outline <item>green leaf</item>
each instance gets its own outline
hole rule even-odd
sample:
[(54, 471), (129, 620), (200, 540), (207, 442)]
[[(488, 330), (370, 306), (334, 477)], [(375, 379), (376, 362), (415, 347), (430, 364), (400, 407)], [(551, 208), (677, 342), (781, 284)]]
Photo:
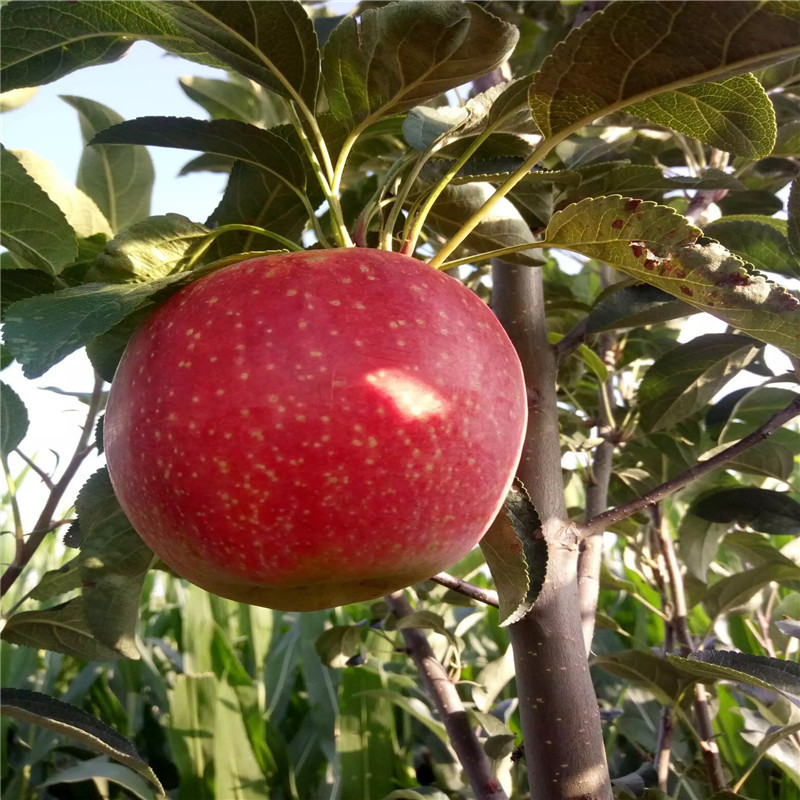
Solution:
[(626, 111), (693, 138), (718, 149), (751, 159), (765, 158), (772, 151), (776, 138), (775, 112), (769, 98), (758, 80), (752, 75), (741, 75), (718, 82), (710, 82), (684, 87), (629, 106)]
[(767, 217), (760, 218), (754, 216), (749, 219), (733, 217), (723, 217), (705, 226), (704, 234), (717, 240), (726, 248), (754, 266), (756, 269), (775, 272), (792, 277), (800, 277), (800, 262), (789, 246), (786, 234), (776, 227), (775, 222), (784, 222)]
[(521, 619), (533, 606), (544, 584), (548, 556), (547, 545), (539, 530), (541, 523), (526, 490), (518, 483), (510, 488), (503, 507), (481, 541), (480, 545), (498, 593), (500, 621), (501, 626), (509, 625)]
[(112, 661), (120, 658), (121, 654), (108, 647), (96, 639), (86, 620), (83, 598), (78, 597), (40, 611), (25, 611), (16, 613), (8, 619), (1, 635), (2, 639), (21, 646), (49, 650), (89, 661)]
[[(108, 221), (113, 231), (118, 232), (149, 215), (154, 173), (151, 159), (145, 147), (108, 148), (104, 147), (85, 147), (78, 168), (77, 186), (92, 199)], [(98, 102), (81, 97), (63, 95), (60, 97), (77, 111), (84, 144), (92, 142), (98, 132), (124, 121), (118, 113)]]
[(735, 552), (747, 563), (754, 566), (777, 564), (781, 566), (790, 567), (795, 566), (795, 562), (779, 550), (770, 540), (768, 535), (744, 530), (735, 530), (726, 534), (724, 538), (725, 546)]
[[(362, 668), (353, 668), (342, 671), (339, 692), (338, 734), (336, 743), (341, 772), (341, 797), (376, 800), (389, 794), (397, 785), (393, 767), (397, 762), (393, 746), (395, 731), (395, 710), (390, 700), (381, 696), (370, 696), (365, 692), (385, 689), (383, 676)], [(379, 656), (387, 660), (391, 645), (387, 642), (382, 645)]]
[(763, 533), (774, 535), (800, 535), (800, 504), (786, 493), (752, 487), (738, 487), (718, 490), (705, 495), (691, 506), (691, 512), (700, 517), (714, 522), (735, 523)]
[(512, 734), (499, 734), (488, 737), (483, 744), (484, 751), (489, 758), (493, 760), (498, 761), (511, 755), (515, 748), (516, 735)]
[(725, 680), (759, 686), (766, 689), (779, 691), (790, 699), (796, 705), (800, 705), (800, 667), (797, 663), (775, 658), (728, 651), (703, 650), (690, 654), (688, 658), (676, 656), (668, 656), (670, 662), (687, 674), (693, 675), (704, 683), (708, 683)]
[(634, 650), (623, 650), (613, 653), (597, 656), (592, 660), (592, 664), (601, 667), (612, 674), (649, 691), (661, 705), (673, 706), (692, 681), (664, 657), (648, 651)]
[[(534, 120), (545, 137), (580, 126), (635, 102), (642, 102), (666, 91), (675, 91), (694, 84), (748, 72), (785, 59), (800, 50), (800, 9), (792, 3), (739, 2), (722, 5), (715, 2), (613, 3), (601, 12), (593, 14), (556, 47), (533, 78), (529, 92), (529, 101)], [(599, 58), (603, 68), (597, 68)]]
[(324, 665), (331, 667), (338, 668), (344, 667), (349, 659), (361, 651), (363, 632), (363, 627), (356, 625), (335, 625), (322, 633), (315, 642), (315, 650)]
[(5, 321), (5, 335), (7, 343), (23, 366), (23, 372), (28, 377), (38, 377), (66, 356), (112, 328), (141, 307), (154, 295), (165, 288), (177, 289), (181, 284), (200, 277), (195, 273), (180, 273), (144, 284), (109, 285), (105, 284), (89, 284), (21, 300), (8, 309)]
[(745, 728), (741, 733), (742, 739), (756, 748), (756, 759), (766, 756), (781, 768), (784, 774), (790, 778), (796, 786), (800, 785), (800, 766), (796, 742), (791, 737), (800, 731), (800, 723), (776, 726), (756, 712), (748, 709), (741, 709)]
[[(299, 242), (301, 233), (308, 223), (309, 217), (306, 207), (297, 194), (284, 182), (275, 178), (273, 173), (251, 164), (239, 161), (234, 164), (223, 197), (207, 221), (208, 226), (215, 227), (243, 222), (266, 229)], [(275, 245), (270, 241), (252, 232), (228, 232), (217, 238), (211, 248), (215, 256), (220, 257), (246, 252), (261, 247)], [(314, 192), (310, 191), (313, 206), (315, 198)]]
[(139, 617), (139, 601), (145, 576), (156, 560), (153, 554), (133, 528), (121, 508), (114, 492), (106, 468), (95, 473), (83, 486), (76, 501), (76, 508), (81, 537), (80, 570), (84, 588), (82, 596), (86, 619), (90, 630), (100, 642), (127, 658), (138, 659), (139, 654), (135, 639), (135, 632)]
[(10, 90), (0, 93), (0, 113), (4, 113), (15, 110), (25, 105), (35, 97), (38, 91), (38, 86), (28, 87)]
[[(216, 796), (240, 800), (262, 800), (269, 795), (269, 786), (255, 756), (245, 723), (245, 709), (240, 705), (243, 691), (251, 686), (234, 687), (224, 681), (219, 681), (217, 688), (215, 715), (214, 756), (214, 784)], [(261, 714), (256, 706), (257, 725), (260, 721)]]
[(3, 4), (0, 16), (6, 42), (0, 55), (0, 75), (5, 91), (52, 82), (80, 68), (116, 61), (126, 52), (135, 38), (145, 38), (172, 52), (203, 63), (213, 63), (203, 50), (184, 36), (161, 12), (161, 4), (119, 0), (97, 0), (93, 2), (40, 2), (36, 0), (20, 0)]
[(635, 327), (642, 327), (673, 319), (696, 314), (697, 310), (656, 287), (627, 281), (614, 284), (600, 295), (586, 318), (587, 331), (591, 333)]
[(179, 78), (179, 85), (187, 96), (206, 110), (213, 119), (235, 119), (245, 123), (255, 124), (260, 121), (262, 113), (261, 105), (258, 98), (253, 90), (230, 80), (224, 80), (191, 76)]
[(78, 237), (90, 237), (96, 234), (102, 234), (109, 237), (113, 235), (108, 222), (91, 198), (60, 175), (50, 163), (31, 151), (17, 150), (14, 154), (28, 173), (62, 211), (68, 223)]
[(178, 28), (218, 59), (239, 73), (284, 96), (293, 99), (301, 98), (311, 111), (315, 110), (320, 73), (320, 59), (317, 38), (311, 18), (301, 2), (191, 2), (183, 1), (165, 3), (163, 8)]
[(361, 696), (387, 699), (404, 712), (415, 719), (435, 734), (442, 743), (449, 744), (449, 735), (443, 723), (435, 719), (429, 707), (417, 697), (408, 697), (395, 690), (385, 689), (362, 690)]
[(12, 304), (20, 300), (54, 292), (56, 288), (56, 278), (52, 275), (36, 269), (10, 269), (3, 263), (0, 273), (0, 303), (4, 312)]
[(159, 793), (163, 795), (164, 790), (152, 769), (139, 755), (132, 742), (97, 718), (77, 707), (41, 693), (16, 688), (3, 688), (0, 713), (18, 720), (34, 724), (73, 739), (93, 751), (107, 755), (138, 773), (155, 786)]
[[(492, 213), (483, 219), (466, 239), (464, 246), (455, 251), (452, 257), (457, 258), (530, 242), (533, 238), (530, 228), (518, 210), (509, 200), (502, 198), (494, 207)], [(450, 238), (484, 203), (495, 191), (490, 183), (474, 182), (468, 184), (447, 186), (436, 201), (427, 219), (428, 226), (443, 239)], [(507, 262), (529, 266), (540, 266), (542, 262), (541, 256), (533, 250), (513, 253), (503, 257)]]
[(217, 680), (213, 674), (196, 675), (178, 674), (170, 694), (170, 725), (168, 731), (172, 754), (180, 776), (180, 797), (191, 798), (198, 800), (215, 800), (215, 794), (210, 783), (213, 768), (217, 695)]
[(304, 164), (298, 152), (284, 139), (276, 133), (233, 120), (200, 120), (189, 118), (159, 117), (143, 117), (122, 123), (99, 133), (93, 140), (92, 144), (139, 144), (184, 149), (202, 150), (209, 153), (231, 157), (259, 167), (299, 192), (305, 190), (306, 176)]
[(55, 274), (74, 261), (77, 254), (77, 245), (74, 232), (58, 206), (26, 171), (16, 156), (0, 145), (0, 171), (2, 178), (0, 185), (0, 211), (2, 218), (0, 229), (0, 240), (3, 246), (38, 269)]
[(31, 598), (42, 602), (48, 602), (56, 598), (69, 593), (81, 587), (82, 580), (79, 567), (79, 558), (74, 558), (57, 569), (49, 570), (43, 574), (41, 579), (31, 592)]
[[(757, 475), (776, 478), (782, 481), (788, 481), (795, 472), (795, 451), (786, 446), (774, 441), (767, 440), (757, 444), (735, 457), (727, 461), (725, 465), (726, 469)], [(721, 445), (704, 454), (704, 458), (711, 457), (726, 447)]]
[(706, 169), (698, 177), (673, 175), (669, 176), (665, 174), (662, 168), (652, 165), (611, 161), (579, 167), (569, 171), (581, 177), (578, 188), (566, 190), (565, 195), (571, 199), (581, 199), (587, 196), (598, 197), (612, 193), (624, 196), (638, 197), (651, 192), (663, 192), (675, 190), (698, 190), (715, 189), (744, 190), (745, 186), (735, 177), (716, 169)]
[(800, 120), (794, 120), (786, 124), (782, 125), (778, 128), (776, 144), (770, 155), (773, 157), (796, 157), (800, 156)]
[(796, 258), (800, 258), (800, 180), (796, 180), (792, 182), (787, 207), (787, 238), (789, 246)]
[(74, 765), (60, 769), (37, 785), (42, 788), (59, 784), (80, 783), (92, 781), (109, 781), (120, 786), (141, 800), (159, 800), (165, 796), (161, 793), (156, 791), (144, 780), (138, 775), (126, 767), (119, 764), (110, 763), (105, 756), (93, 758)]
[(568, 206), (554, 215), (547, 226), (544, 243), (553, 247), (563, 247), (615, 265), (628, 263), (633, 242), (647, 242), (650, 249), (659, 256), (665, 256), (678, 248), (694, 242), (700, 234), (699, 230), (669, 207), (639, 200), (613, 195), (608, 197), (588, 198)]
[(418, 106), (411, 109), (404, 118), (402, 127), (404, 140), (412, 147), (422, 152), (443, 134), (449, 131), (453, 132), (469, 118), (469, 113), (466, 107), (444, 106), (433, 108), (426, 106)]
[(721, 388), (751, 362), (759, 352), (759, 345), (749, 337), (726, 333), (702, 335), (673, 349), (657, 360), (646, 372), (638, 390), (637, 400), (641, 413), (641, 426), (649, 432), (668, 428), (704, 409)]
[(18, 394), (6, 382), (0, 382), (0, 456), (5, 460), (11, 452), (17, 448), (24, 438), (28, 430), (29, 420), (27, 409)]
[(698, 231), (670, 208), (636, 200), (611, 196), (604, 198), (588, 198), (557, 212), (548, 225), (544, 241), (551, 246), (568, 249), (608, 263), (631, 276), (661, 289), (701, 310), (706, 311), (760, 340), (781, 347), (789, 353), (800, 356), (800, 300), (784, 288), (749, 270), (743, 261), (716, 242), (691, 243)]
[(126, 283), (139, 283), (152, 281), (182, 270), (198, 245), (202, 243), (210, 232), (208, 228), (178, 214), (167, 214), (148, 218), (132, 225), (105, 245), (104, 249), (85, 276), (87, 281)]
[(323, 61), (323, 76), (330, 107), (337, 118), (362, 127), (389, 115), (398, 114), (491, 71), (504, 62), (513, 50), (519, 35), (515, 27), (498, 19), (477, 5), (446, 1), (434, 3), (408, 0), (374, 9), (367, 9), (356, 19), (348, 17), (332, 32), (324, 48)]
[(720, 541), (726, 531), (725, 527), (700, 518), (692, 513), (688, 513), (682, 518), (677, 538), (679, 551), (688, 573), (704, 583), (707, 582), (708, 568), (715, 558), (718, 550)]
[(102, 378), (109, 383), (113, 380), (118, 364), (131, 337), (138, 327), (152, 312), (155, 304), (146, 300), (142, 305), (118, 323), (86, 344), (86, 353), (93, 367)]
[(457, 638), (447, 629), (443, 617), (433, 612), (426, 610), (419, 610), (398, 619), (396, 625), (396, 630), (415, 629), (422, 629), (431, 630), (445, 637), (454, 647), (458, 646)]
[(784, 583), (800, 581), (800, 567), (793, 564), (769, 563), (724, 578), (711, 585), (702, 600), (704, 606), (710, 617), (715, 618), (731, 610), (747, 604), (759, 591), (772, 582)]

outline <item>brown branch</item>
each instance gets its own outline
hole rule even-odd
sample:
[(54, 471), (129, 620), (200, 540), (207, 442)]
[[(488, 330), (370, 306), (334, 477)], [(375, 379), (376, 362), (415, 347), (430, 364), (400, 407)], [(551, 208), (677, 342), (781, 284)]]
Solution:
[(431, 577), (431, 580), (447, 588), (464, 595), (479, 602), (495, 607), (499, 606), (497, 592), (492, 590), (481, 587), (445, 572), (441, 572)]
[(560, 362), (575, 351), (583, 342), (587, 334), (587, 323), (588, 317), (585, 317), (569, 330), (554, 346), (557, 361)]
[[(586, 485), (584, 519), (588, 520), (606, 510), (608, 502), (608, 491), (613, 463), (614, 446), (612, 438), (616, 427), (612, 409), (614, 386), (613, 375), (616, 369), (616, 359), (614, 350), (615, 336), (607, 331), (598, 337), (597, 349), (603, 362), (609, 370), (609, 376), (598, 391), (597, 433), (604, 440), (595, 448), (590, 479)], [(578, 583), (585, 650), (590, 653), (594, 633), (600, 585), (600, 575), (604, 542), (602, 536), (587, 537), (581, 542), (578, 566)], [(601, 282), (604, 289), (613, 283), (613, 269), (604, 263), (601, 267)]]
[(605, 754), (599, 710), (584, 648), (577, 580), (578, 542), (566, 509), (563, 484), (556, 389), (557, 362), (548, 338), (542, 270), (492, 261), (492, 307), (513, 342), (523, 366), (529, 405), (529, 422), (518, 473), (537, 510), (548, 549), (547, 577), (536, 603), (527, 615), (509, 627), (513, 650), (522, 729), (531, 797), (551, 800), (611, 800), (612, 792)]
[[(729, 190), (723, 189), (721, 190), (698, 190), (690, 201), (684, 216), (692, 223), (696, 223), (709, 207), (711, 205), (724, 198), (727, 194)], [(728, 163), (729, 154), (717, 149), (712, 149), (710, 159), (710, 166), (724, 170)]]
[(50, 476), (29, 457), (18, 449), (15, 452), (39, 477), (48, 489), (48, 490), (52, 491), (55, 485)]
[[(425, 634), (419, 629), (403, 629), (402, 634), (414, 662), (448, 733), (448, 737), (477, 800), (509, 800), (507, 795), (493, 774), (491, 762), (480, 744), (456, 687), (450, 679), (444, 667), (436, 657)], [(402, 591), (387, 596), (387, 601), (394, 612), (400, 617), (408, 616), (415, 611)]]
[(22, 547), (16, 551), (14, 561), (0, 579), (0, 597), (4, 597), (14, 584), (54, 525), (52, 518), (63, 496), (81, 465), (93, 448), (88, 444), (93, 433), (96, 417), (101, 407), (103, 380), (97, 375), (86, 417), (79, 439), (72, 456), (60, 479), (54, 484), (32, 533)]
[(579, 535), (583, 537), (592, 536), (600, 533), (612, 525), (658, 502), (702, 476), (716, 469), (762, 441), (792, 419), (800, 415), (800, 394), (790, 404), (774, 415), (755, 431), (724, 450), (649, 491), (636, 499), (593, 517), (578, 527)]

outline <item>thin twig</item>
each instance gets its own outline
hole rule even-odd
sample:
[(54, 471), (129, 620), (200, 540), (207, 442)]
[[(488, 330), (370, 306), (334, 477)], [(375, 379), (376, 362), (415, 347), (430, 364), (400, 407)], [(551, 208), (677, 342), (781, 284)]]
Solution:
[(4, 597), (14, 584), (52, 528), (53, 522), (52, 518), (60, 501), (85, 458), (94, 449), (88, 445), (94, 431), (96, 417), (101, 407), (103, 383), (103, 379), (96, 375), (95, 382), (86, 417), (79, 439), (72, 456), (60, 479), (56, 482), (49, 495), (32, 533), (22, 547), (17, 549), (14, 560), (0, 579), (0, 597)]
[(584, 537), (591, 536), (602, 532), (612, 525), (631, 516), (635, 513), (656, 503), (704, 475), (716, 469), (762, 441), (789, 421), (800, 415), (800, 394), (795, 399), (756, 430), (724, 450), (692, 467), (637, 498), (608, 511), (597, 515), (576, 528), (578, 535)]
[(554, 346), (557, 360), (560, 362), (575, 351), (584, 340), (587, 334), (587, 325), (588, 317), (585, 317), (565, 334)]
[[(654, 532), (663, 560), (669, 582), (671, 596), (672, 618), (672, 629), (681, 653), (685, 658), (694, 650), (694, 643), (688, 625), (688, 609), (680, 566), (675, 551), (673, 539), (666, 527), (660, 506), (654, 506), (652, 510)], [(693, 686), (694, 698), (694, 709), (698, 732), (700, 736), (700, 750), (706, 765), (706, 770), (710, 786), (715, 793), (723, 791), (728, 788), (723, 772), (719, 749), (717, 744), (706, 690), (704, 684), (698, 683)]]
[[(456, 687), (449, 678), (444, 667), (436, 657), (425, 634), (419, 629), (403, 629), (402, 633), (409, 651), (443, 722), (450, 741), (477, 800), (508, 800), (506, 793), (493, 775), (491, 763), (479, 742)], [(412, 614), (414, 610), (403, 592), (397, 592), (386, 597), (390, 607), (400, 618)]]
[(18, 449), (15, 452), (39, 477), (45, 485), (51, 492), (54, 487), (54, 484), (50, 476), (29, 457)]
[(454, 591), (485, 604), (495, 607), (499, 606), (498, 596), (496, 591), (484, 588), (468, 582), (444, 571), (432, 576), (431, 580)]
[[(728, 189), (720, 190), (698, 190), (690, 201), (684, 216), (692, 223), (696, 223), (709, 207), (709, 206), (726, 197)], [(719, 169), (724, 170), (728, 163), (729, 154), (717, 149), (713, 149), (710, 156), (710, 166)]]
[[(601, 513), (607, 508), (608, 491), (613, 464), (614, 443), (612, 438), (616, 428), (611, 405), (614, 387), (612, 375), (616, 367), (613, 347), (614, 339), (612, 334), (606, 333), (598, 338), (598, 349), (603, 361), (609, 369), (609, 377), (598, 391), (597, 434), (604, 440), (595, 448), (590, 479), (586, 486), (585, 509), (584, 518), (589, 520)], [(585, 649), (587, 653), (591, 651), (598, 601), (603, 548), (603, 536), (586, 537), (581, 543), (578, 567), (578, 584)]]

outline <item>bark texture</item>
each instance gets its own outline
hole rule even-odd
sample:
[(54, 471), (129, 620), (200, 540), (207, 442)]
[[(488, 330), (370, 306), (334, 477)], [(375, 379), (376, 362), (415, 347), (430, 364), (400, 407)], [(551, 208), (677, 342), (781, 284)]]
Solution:
[(549, 559), (545, 587), (529, 615), (511, 627), (525, 754), (532, 798), (552, 800), (609, 800), (612, 796), (598, 708), (584, 646), (577, 578), (579, 538), (567, 515), (564, 498), (555, 385), (557, 363), (547, 337), (541, 270), (493, 262), (493, 309), (505, 327), (520, 356), (526, 378), (530, 416), (524, 452), (518, 472), (537, 509), (548, 545)]

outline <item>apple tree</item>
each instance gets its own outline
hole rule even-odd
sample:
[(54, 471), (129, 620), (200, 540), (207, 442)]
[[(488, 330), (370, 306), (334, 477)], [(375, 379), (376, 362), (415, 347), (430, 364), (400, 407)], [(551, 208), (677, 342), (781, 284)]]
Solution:
[[(89, 97), (69, 96), (86, 143), (74, 186), (32, 152), (2, 149), (3, 366), (34, 380), (83, 349), (95, 375), (76, 448), (54, 468), (24, 447), (29, 412), (9, 382), (2, 383), (2, 460), (7, 482), (2, 550), (3, 779), (6, 798), (402, 798), (548, 799), (800, 797), (800, 589), (797, 366), (800, 355), (800, 135), (800, 4), (789, 2), (365, 2), (346, 9), (325, 2), (11, 1), (1, 7), (3, 108), (35, 109), (34, 87), (119, 59), (141, 39), (184, 61), (219, 68), (221, 78), (182, 78), (181, 88), (198, 107), (196, 117), (146, 116), (128, 120)], [(182, 174), (211, 171), (228, 177), (210, 218), (150, 214), (153, 170), (147, 146), (193, 151)], [(41, 484), (41, 508), (21, 503), (21, 482)], [(75, 478), (87, 457), (107, 461), (80, 487)]]

